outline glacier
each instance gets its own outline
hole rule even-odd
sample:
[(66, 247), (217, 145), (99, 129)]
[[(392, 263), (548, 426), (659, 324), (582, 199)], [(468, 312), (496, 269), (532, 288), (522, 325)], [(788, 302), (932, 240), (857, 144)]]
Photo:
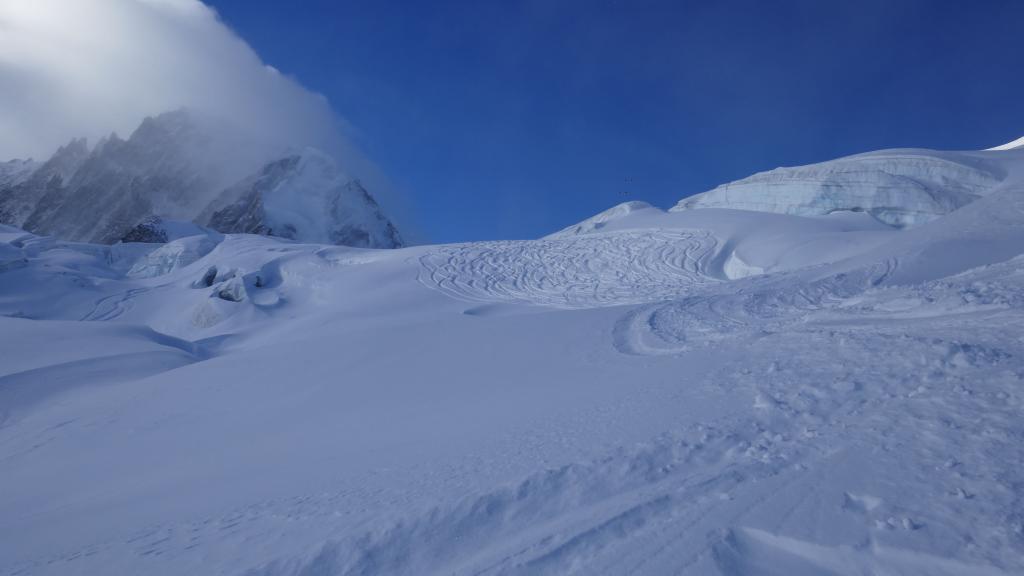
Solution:
[(949, 213), (985, 195), (999, 185), (1005, 176), (996, 161), (990, 159), (988, 153), (966, 152), (961, 153), (906, 149), (863, 154), (807, 166), (775, 169), (722, 185), (712, 190), (682, 200), (672, 209), (728, 208), (801, 215), (823, 215), (838, 211), (863, 211), (887, 224), (899, 227), (914, 226)]
[[(663, 210), (638, 201), (624, 204), (541, 239), (379, 248), (328, 243), (332, 228), (313, 217), (350, 191), (338, 168), (303, 150), (265, 168), (223, 197), (199, 224), (151, 220), (139, 242), (84, 243), (0, 225), (0, 574), (235, 574), (248, 576), (454, 574), (934, 575), (1003, 576), (1024, 573), (1024, 222), (1024, 149), (979, 152), (885, 151), (755, 177), (729, 192), (681, 200), (686, 209)], [(308, 205), (296, 200), (297, 183), (317, 183)], [(261, 227), (294, 226), (293, 238), (269, 237)]]

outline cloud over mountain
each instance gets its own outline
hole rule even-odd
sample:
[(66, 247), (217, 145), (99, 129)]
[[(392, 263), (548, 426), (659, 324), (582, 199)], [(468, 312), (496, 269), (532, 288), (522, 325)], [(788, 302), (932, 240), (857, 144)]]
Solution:
[(340, 135), (341, 121), (331, 110), (327, 100), (262, 62), (254, 50), (219, 19), (215, 11), (197, 0), (0, 0), (0, 158), (23, 157), (46, 158), (73, 136), (86, 136), (93, 140), (114, 130), (123, 135), (131, 131), (145, 117), (184, 106), (218, 121), (217, 135), (231, 135), (225, 149), (243, 152), (242, 156), (273, 152), (285, 147), (314, 146), (342, 155), (351, 148)]

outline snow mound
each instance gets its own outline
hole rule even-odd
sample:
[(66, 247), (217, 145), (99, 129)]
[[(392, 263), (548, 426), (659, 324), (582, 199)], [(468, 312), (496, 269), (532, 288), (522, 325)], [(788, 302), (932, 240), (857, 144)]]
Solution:
[(581, 222), (550, 235), (546, 238), (554, 238), (588, 233), (597, 231), (603, 228), (609, 223), (639, 211), (646, 210), (660, 211), (645, 201), (629, 201), (615, 206)]
[(127, 277), (139, 279), (158, 277), (190, 265), (209, 253), (220, 243), (223, 237), (215, 233), (190, 236), (172, 241), (149, 253), (135, 263), (127, 273)]
[(702, 208), (727, 208), (808, 216), (823, 215), (838, 211), (863, 211), (892, 226), (902, 227), (918, 225), (953, 211), (986, 194), (1002, 182), (1005, 174), (998, 164), (968, 153), (946, 153), (923, 150), (895, 150), (858, 155), (801, 167), (779, 168), (720, 186), (712, 190), (680, 201), (672, 210), (677, 211)]

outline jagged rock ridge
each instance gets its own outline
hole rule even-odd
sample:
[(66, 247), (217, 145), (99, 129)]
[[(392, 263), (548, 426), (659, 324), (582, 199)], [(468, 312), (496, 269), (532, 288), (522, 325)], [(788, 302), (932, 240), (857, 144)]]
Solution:
[(359, 182), (348, 176), (325, 154), (309, 149), (271, 161), (254, 174), (232, 184), (217, 158), (210, 136), (201, 129), (189, 111), (181, 110), (146, 119), (126, 141), (113, 134), (90, 149), (85, 139), (74, 139), (41, 165), (31, 161), (13, 161), (0, 164), (0, 223), (70, 240), (103, 243), (122, 241), (164, 242), (163, 222), (192, 221), (221, 232), (268, 234), (306, 241), (388, 249), (402, 245), (401, 236)]

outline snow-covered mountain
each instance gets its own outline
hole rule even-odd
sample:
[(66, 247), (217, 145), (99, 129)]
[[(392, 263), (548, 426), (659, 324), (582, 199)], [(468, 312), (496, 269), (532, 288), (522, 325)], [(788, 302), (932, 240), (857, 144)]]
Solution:
[(195, 126), (187, 112), (183, 110), (145, 119), (126, 141), (114, 134), (100, 141), (90, 151), (83, 140), (73, 141), (39, 169), (41, 177), (28, 180), (36, 186), (26, 189), (34, 203), (31, 211), (22, 224), (25, 229), (73, 240), (110, 244), (120, 239), (126, 231), (151, 215), (182, 219), (193, 217), (196, 205), (210, 197), (221, 181), (217, 162), (211, 154), (206, 135)]
[(342, 172), (330, 157), (314, 149), (308, 148), (301, 152), (266, 164), (260, 172), (222, 191), (196, 219), (198, 223), (221, 232), (266, 234), (308, 242), (375, 248), (394, 248), (402, 245), (402, 239), (394, 226), (383, 214), (379, 206), (359, 182)]
[(822, 215), (840, 211), (863, 211), (888, 224), (900, 227), (911, 226), (932, 220), (959, 208), (988, 193), (1003, 181), (1005, 174), (987, 152), (945, 152), (917, 149), (901, 149), (862, 154), (806, 166), (775, 169), (722, 185), (710, 191), (683, 199), (672, 210), (676, 211), (703, 208), (728, 208), (798, 215)]
[(31, 159), (26, 160), (16, 159), (5, 162), (0, 162), (0, 187), (6, 187), (18, 185), (28, 179), (39, 166), (39, 164)]
[(26, 162), (15, 160), (6, 163), (10, 176), (0, 181), (0, 223), (28, 228), (25, 223), (38, 209), (43, 209), (42, 203), (44, 198), (52, 198), (58, 195), (63, 188), (65, 183), (78, 169), (88, 156), (88, 147), (84, 139), (75, 139), (58, 150), (47, 162), (40, 164), (30, 160)]
[(6, 191), (0, 193), (0, 222), (4, 222), (14, 225), (22, 225), (25, 219), (32, 208), (32, 195), (28, 192), (25, 182), (39, 169), (39, 164), (32, 160), (20, 160), (16, 159), (0, 163), (0, 191)]
[(401, 246), (400, 235), (371, 196), (355, 180), (342, 172), (327, 155), (313, 150), (275, 160), (234, 185), (230, 183), (239, 176), (233, 162), (229, 162), (208, 128), (187, 110), (180, 110), (145, 119), (126, 141), (113, 134), (90, 149), (84, 139), (72, 140), (44, 164), (14, 161), (0, 165), (0, 222), (64, 239), (100, 243), (112, 243), (123, 239), (160, 238), (160, 234), (145, 235), (154, 219), (166, 221), (194, 221), (224, 231), (262, 233), (303, 240), (383, 248)]
[(988, 149), (988, 150), (993, 151), (1011, 150), (1020, 148), (1024, 148), (1024, 136), (1018, 139), (1005, 144)]
[[(636, 202), (621, 205), (545, 238), (375, 250), (212, 231), (166, 220), (149, 220), (136, 231), (165, 243), (74, 244), (0, 225), (0, 574), (460, 575), (587, 574), (1014, 576), (1024, 572), (1024, 150), (950, 154), (921, 151), (861, 155), (759, 184), (766, 211), (739, 205), (667, 211)], [(225, 196), (209, 216), (248, 231), (306, 221), (338, 191), (334, 168), (305, 153), (269, 165)], [(286, 219), (272, 207), (308, 178), (318, 182), (311, 206)]]

